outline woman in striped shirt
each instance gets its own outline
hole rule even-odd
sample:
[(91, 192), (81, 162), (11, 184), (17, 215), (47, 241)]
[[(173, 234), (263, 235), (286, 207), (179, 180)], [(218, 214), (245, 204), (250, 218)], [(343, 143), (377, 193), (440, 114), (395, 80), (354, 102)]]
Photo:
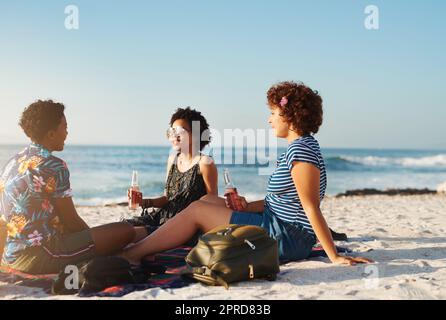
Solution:
[(239, 197), (238, 201), (243, 209), (239, 211), (232, 210), (224, 199), (208, 195), (193, 203), (159, 229), (140, 242), (126, 250), (123, 254), (130, 262), (138, 264), (142, 257), (173, 248), (183, 244), (198, 230), (206, 232), (218, 226), (228, 224), (245, 224), (263, 226), (272, 237), (278, 240), (280, 261), (300, 260), (308, 257), (318, 238), (332, 263), (352, 265), (358, 263), (373, 262), (367, 258), (342, 256), (337, 253), (330, 231), (320, 209), (320, 203), (324, 196), (326, 187), (326, 175), (324, 163), (317, 140), (313, 137), (322, 123), (322, 100), (318, 93), (301, 83), (283, 82), (275, 85), (268, 90), (267, 97), (271, 112), (269, 121), (277, 137), (286, 139), (289, 144), (287, 150), (278, 158), (276, 170), (270, 178), (265, 199), (248, 203), (244, 197)]

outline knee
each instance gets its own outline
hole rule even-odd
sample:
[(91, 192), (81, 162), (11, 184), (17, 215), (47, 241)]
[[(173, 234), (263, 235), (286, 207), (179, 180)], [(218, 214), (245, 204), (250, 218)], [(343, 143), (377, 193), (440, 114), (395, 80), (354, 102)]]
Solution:
[(198, 200), (193, 202), (188, 206), (188, 207), (181, 212), (178, 216), (189, 220), (195, 220), (196, 217), (198, 212), (202, 211), (203, 205), (205, 203), (200, 200)]
[(200, 200), (195, 201), (190, 204), (185, 211), (189, 212), (190, 213), (196, 212), (198, 210), (202, 207), (203, 203), (200, 198)]
[(210, 199), (214, 197), (215, 197), (215, 196), (208, 194), (205, 195), (200, 198), (200, 200), (204, 200), (205, 201)]

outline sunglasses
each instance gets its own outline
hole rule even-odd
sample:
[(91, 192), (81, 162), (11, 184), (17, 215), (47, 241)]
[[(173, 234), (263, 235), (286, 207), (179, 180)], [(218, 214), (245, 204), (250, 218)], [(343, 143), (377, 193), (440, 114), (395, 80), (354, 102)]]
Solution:
[(167, 138), (177, 138), (183, 135), (189, 131), (180, 126), (178, 126), (174, 128), (172, 127), (168, 129), (167, 130), (166, 134)]

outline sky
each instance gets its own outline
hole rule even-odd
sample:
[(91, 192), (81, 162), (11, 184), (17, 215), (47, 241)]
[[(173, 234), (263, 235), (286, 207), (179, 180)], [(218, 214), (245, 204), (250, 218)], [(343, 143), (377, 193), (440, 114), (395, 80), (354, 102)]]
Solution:
[[(286, 80), (302, 81), (320, 93), (324, 102), (324, 122), (317, 137), (322, 147), (359, 148), (446, 149), (446, 91), (443, 86), (446, 67), (446, 2), (441, 0), (385, 1), (338, 0), (314, 1), (209, 0), (171, 1), (86, 1), (74, 0), (8, 1), (0, 0), (0, 143), (26, 143), (26, 138), (17, 124), (22, 110), (36, 99), (51, 99), (65, 103), (69, 130), (68, 144), (147, 145), (167, 145), (165, 134), (171, 115), (177, 107), (192, 106), (203, 113), (214, 130), (235, 129), (267, 129), (269, 112), (266, 103), (266, 92), (273, 83)], [(364, 25), (367, 15), (364, 8), (374, 4), (379, 10), (379, 30), (368, 30)], [(79, 30), (68, 30), (65, 26), (67, 5), (76, 5), (79, 10)]]

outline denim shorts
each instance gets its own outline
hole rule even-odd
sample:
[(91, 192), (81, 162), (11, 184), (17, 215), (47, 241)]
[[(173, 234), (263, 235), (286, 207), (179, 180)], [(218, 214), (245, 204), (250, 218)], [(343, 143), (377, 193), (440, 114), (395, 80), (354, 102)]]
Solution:
[(231, 224), (240, 224), (261, 226), (268, 232), (271, 237), (277, 240), (278, 244), (280, 262), (283, 263), (290, 261), (296, 261), (308, 258), (316, 241), (315, 236), (309, 233), (301, 224), (285, 222), (279, 219), (265, 206), (263, 213), (244, 212), (234, 211), (232, 214), (230, 221)]

